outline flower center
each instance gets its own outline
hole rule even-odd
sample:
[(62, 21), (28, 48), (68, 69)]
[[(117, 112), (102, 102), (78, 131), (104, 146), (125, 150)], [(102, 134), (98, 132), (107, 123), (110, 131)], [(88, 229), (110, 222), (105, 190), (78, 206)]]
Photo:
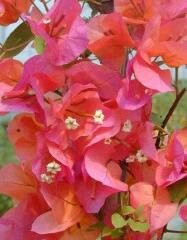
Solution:
[(55, 175), (62, 170), (60, 164), (59, 164), (54, 161), (52, 163), (51, 161), (48, 165), (47, 163), (46, 169), (47, 167), (47, 172)]
[(65, 119), (65, 124), (67, 129), (70, 130), (74, 130), (78, 128), (79, 126), (79, 124), (78, 124), (76, 119), (69, 116)]
[(98, 124), (103, 124), (103, 121), (105, 117), (102, 111), (103, 110), (96, 110), (96, 111), (93, 117), (94, 118), (94, 122)]
[(132, 124), (130, 120), (126, 120), (124, 123), (123, 128), (122, 126), (122, 131), (124, 132), (128, 132), (126, 133), (131, 132), (132, 128)]

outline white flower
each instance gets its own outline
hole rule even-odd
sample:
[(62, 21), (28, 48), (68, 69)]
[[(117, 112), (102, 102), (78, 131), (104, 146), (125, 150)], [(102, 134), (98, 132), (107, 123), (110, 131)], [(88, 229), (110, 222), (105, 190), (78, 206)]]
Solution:
[(58, 162), (52, 161), (54, 162), (49, 162), (51, 163), (47, 164), (46, 169), (47, 167), (47, 172), (53, 174), (54, 175), (61, 171), (62, 170), (60, 164), (56, 163)]
[(94, 118), (94, 122), (98, 124), (103, 124), (103, 121), (105, 117), (102, 111), (103, 110), (96, 110), (96, 111), (93, 117)]
[(47, 175), (44, 173), (42, 174), (41, 175), (41, 180), (42, 182), (50, 184), (54, 182), (54, 176), (52, 175)]
[(104, 144), (110, 145), (112, 141), (112, 139), (111, 138), (107, 138), (105, 139), (104, 140)]
[(141, 163), (143, 163), (147, 161), (148, 159), (145, 155), (142, 150), (138, 150), (136, 154), (137, 161)]
[(130, 156), (126, 158), (126, 162), (129, 163), (131, 163), (135, 161), (136, 157), (135, 155), (130, 155)]
[(43, 23), (45, 24), (49, 24), (51, 21), (51, 19), (47, 17), (43, 19)]
[(125, 132), (131, 132), (132, 128), (132, 124), (130, 120), (126, 120), (124, 123), (123, 128), (122, 126), (122, 131)]
[(72, 130), (73, 129), (74, 130), (78, 128), (79, 127), (79, 123), (78, 125), (77, 120), (69, 116), (65, 119), (65, 123), (66, 127), (68, 130)]

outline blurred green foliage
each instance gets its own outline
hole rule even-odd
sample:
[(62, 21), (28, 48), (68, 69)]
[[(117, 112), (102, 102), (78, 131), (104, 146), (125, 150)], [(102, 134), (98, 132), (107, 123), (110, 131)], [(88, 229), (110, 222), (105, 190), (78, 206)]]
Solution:
[(14, 150), (11, 144), (9, 143), (6, 128), (7, 130), (8, 123), (10, 119), (10, 116), (3, 116), (5, 117), (1, 117), (0, 122), (0, 167), (1, 167), (6, 164), (11, 162), (15, 162), (16, 161), (16, 157), (14, 151)]
[[(171, 106), (175, 99), (175, 94), (173, 93), (168, 93), (164, 94), (160, 94), (156, 95), (153, 99), (153, 115), (155, 122), (159, 125), (162, 123)], [(167, 125), (168, 130), (172, 131), (173, 130), (177, 128), (182, 128), (187, 127), (187, 93), (185, 93), (178, 105), (172, 116), (169, 121)], [(180, 84), (180, 88), (186, 87), (187, 89), (187, 81), (182, 81)]]
[(0, 216), (4, 214), (6, 211), (12, 207), (13, 207), (13, 203), (11, 199), (12, 198), (8, 198), (10, 197), (4, 195), (0, 195)]
[[(1, 167), (6, 164), (12, 162), (16, 162), (16, 158), (12, 145), (9, 143), (6, 130), (8, 123), (9, 119), (10, 121), (10, 116), (4, 116), (6, 117), (1, 117), (0, 122), (0, 167)], [(0, 216), (13, 206), (13, 204), (10, 198), (6, 196), (2, 195), (0, 195)]]

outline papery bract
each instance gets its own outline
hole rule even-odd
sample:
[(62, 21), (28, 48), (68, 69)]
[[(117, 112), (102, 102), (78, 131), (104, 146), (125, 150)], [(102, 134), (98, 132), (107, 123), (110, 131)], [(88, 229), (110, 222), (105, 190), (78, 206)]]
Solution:
[[(176, 215), (178, 206), (180, 218), (187, 222), (186, 204), (181, 206), (186, 190), (183, 186), (186, 182), (187, 172), (187, 135), (186, 128), (177, 130), (166, 126), (186, 89), (180, 90), (178, 67), (187, 63), (187, 31), (186, 24), (187, 4), (185, 0), (115, 0), (87, 1), (92, 11), (90, 17), (84, 15), (85, 3), (75, 0), (40, 1), (43, 8), (38, 8), (36, 1), (2, 0), (0, 4), (0, 25), (7, 25), (16, 21), (20, 17), (26, 21), (33, 34), (33, 44), (28, 45), (36, 49), (39, 54), (28, 58), (23, 64), (17, 60), (19, 56), (0, 60), (0, 114), (13, 114), (8, 125), (8, 137), (14, 148), (18, 160), (18, 164), (9, 164), (0, 170), (0, 192), (12, 198), (16, 206), (7, 212), (0, 220), (0, 239), (5, 240), (89, 240), (102, 239), (106, 240), (117, 239), (140, 240), (161, 239), (170, 220)], [(175, 92), (176, 97), (162, 124), (155, 118), (154, 103), (159, 93)], [(0, 49), (9, 56), (14, 55), (28, 44), (18, 31), (14, 31), (15, 39), (10, 35)], [(172, 79), (173, 75), (170, 67), (175, 67), (175, 83)]]
[(1, 0), (0, 3), (0, 24), (3, 25), (7, 25), (9, 24), (17, 21), (21, 13), (22, 13), (26, 12), (31, 4), (32, 3), (28, 0), (23, 1), (21, 0), (15, 0), (17, 1), (11, 0)]
[(23, 170), (20, 166), (14, 164), (10, 164), (1, 169), (0, 172), (0, 192), (13, 198), (14, 200), (19, 201), (23, 200), (28, 194), (37, 192), (36, 191), (36, 189), (37, 183), (34, 177), (28, 172)]
[(55, 2), (55, 3), (48, 13), (44, 15), (42, 19), (38, 22), (35, 22), (32, 18), (28, 17), (27, 18), (33, 32), (37, 35), (41, 36), (45, 40), (46, 44), (46, 49), (45, 53), (50, 60), (52, 64), (56, 65), (60, 65), (67, 64), (72, 61), (76, 58), (82, 53), (86, 50), (87, 44), (88, 43), (87, 36), (87, 27), (84, 21), (80, 18), (81, 8), (77, 0), (72, 0), (68, 2), (68, 4), (66, 0), (59, 0)]
[(132, 47), (135, 45), (129, 34), (128, 29), (124, 21), (120, 15), (116, 13), (111, 13), (113, 14), (103, 15), (97, 16), (91, 19), (89, 23), (89, 48), (101, 61), (104, 64), (115, 69), (119, 70), (125, 60), (125, 55), (126, 51), (125, 48)]
[(57, 186), (57, 188), (51, 185), (50, 190), (48, 186), (42, 188), (42, 192), (48, 204), (52, 209), (52, 210), (45, 213), (36, 218), (32, 226), (32, 231), (33, 231), (40, 234), (45, 234), (52, 233), (61, 232), (67, 229), (80, 221), (83, 216), (84, 212), (77, 201), (73, 192), (73, 190), (70, 186), (64, 184), (61, 186)]
[(184, 148), (180, 142), (177, 138), (176, 134), (173, 134), (173, 135), (170, 140), (166, 149), (167, 150), (161, 150), (159, 153), (158, 159), (160, 164), (157, 169), (156, 174), (156, 181), (158, 185), (168, 185), (173, 183), (187, 176), (187, 174), (184, 169), (185, 164), (184, 160), (185, 160)]
[[(131, 203), (133, 207), (139, 207), (143, 205), (144, 207), (144, 215), (150, 224), (150, 231), (152, 232), (164, 227), (165, 224), (175, 216), (177, 209), (177, 204), (175, 203), (171, 203), (169, 196), (169, 193), (166, 188), (160, 188), (156, 189), (151, 185), (145, 182), (140, 182), (133, 185), (132, 185), (130, 189), (131, 195)], [(155, 189), (156, 191), (156, 196), (154, 193)]]

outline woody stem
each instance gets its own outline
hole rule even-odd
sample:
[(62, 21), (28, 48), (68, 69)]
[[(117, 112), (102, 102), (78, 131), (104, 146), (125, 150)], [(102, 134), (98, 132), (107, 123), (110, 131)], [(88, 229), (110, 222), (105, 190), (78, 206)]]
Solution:
[[(170, 119), (172, 115), (179, 103), (181, 99), (184, 95), (186, 91), (186, 88), (183, 88), (179, 94), (177, 94), (176, 98), (169, 110), (163, 122), (162, 123), (161, 127), (164, 128), (165, 128)], [(160, 142), (161, 132), (161, 131), (158, 132), (158, 136), (155, 144), (158, 149), (160, 146)]]
[(34, 0), (30, 0), (31, 4), (41, 13), (40, 9), (38, 7), (35, 3)]
[[(177, 94), (176, 98), (169, 110), (161, 126), (161, 128), (163, 128), (164, 129), (169, 121), (172, 115), (179, 103), (186, 91), (186, 89), (184, 88), (178, 93), (180, 94)], [(161, 135), (161, 131), (159, 131), (157, 139), (155, 144), (158, 149), (160, 146)]]
[(183, 234), (187, 234), (187, 231), (171, 230), (166, 229), (165, 233), (172, 233)]
[(46, 0), (40, 0), (42, 3), (44, 7), (47, 12), (49, 11), (49, 9), (46, 2), (44, 1)]

